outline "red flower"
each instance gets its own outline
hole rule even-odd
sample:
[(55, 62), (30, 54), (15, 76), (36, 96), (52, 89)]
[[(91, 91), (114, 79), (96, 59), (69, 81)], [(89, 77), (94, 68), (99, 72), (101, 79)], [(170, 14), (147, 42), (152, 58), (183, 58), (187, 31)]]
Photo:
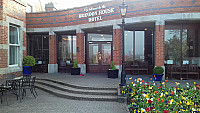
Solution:
[(147, 100), (149, 101), (147, 102), (151, 104), (153, 101), (149, 100)]
[(148, 79), (146, 83), (150, 83), (148, 81)]
[(173, 91), (171, 93), (173, 96)]
[(168, 110), (164, 110), (164, 113), (169, 113), (169, 111)]
[(164, 100), (162, 99), (163, 104), (164, 102)]
[(157, 102), (159, 102), (159, 98), (158, 97)]
[(151, 110), (150, 107), (150, 106), (144, 110), (148, 111), (147, 112)]

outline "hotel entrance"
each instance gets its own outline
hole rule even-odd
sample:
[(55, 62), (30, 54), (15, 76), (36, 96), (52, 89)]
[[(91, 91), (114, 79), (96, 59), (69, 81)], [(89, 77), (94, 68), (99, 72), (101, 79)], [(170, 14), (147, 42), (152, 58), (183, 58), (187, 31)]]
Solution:
[(87, 53), (86, 58), (87, 72), (97, 72), (95, 73), (105, 72), (109, 69), (112, 58), (112, 35), (102, 34), (88, 34), (87, 36), (86, 47)]

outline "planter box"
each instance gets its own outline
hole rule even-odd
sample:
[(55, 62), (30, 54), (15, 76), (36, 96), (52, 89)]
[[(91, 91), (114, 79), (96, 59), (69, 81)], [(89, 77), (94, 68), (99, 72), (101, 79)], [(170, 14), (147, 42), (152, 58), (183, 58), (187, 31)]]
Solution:
[(80, 68), (71, 68), (71, 75), (80, 75)]
[(26, 75), (31, 75), (32, 71), (32, 66), (23, 66), (23, 74)]
[[(157, 81), (162, 81), (162, 78), (164, 74), (154, 74), (153, 75), (154, 80)], [(156, 76), (156, 80), (155, 79)], [(155, 78), (154, 76), (155, 75)]]
[(118, 78), (118, 71), (120, 70), (107, 70), (108, 79), (109, 78)]

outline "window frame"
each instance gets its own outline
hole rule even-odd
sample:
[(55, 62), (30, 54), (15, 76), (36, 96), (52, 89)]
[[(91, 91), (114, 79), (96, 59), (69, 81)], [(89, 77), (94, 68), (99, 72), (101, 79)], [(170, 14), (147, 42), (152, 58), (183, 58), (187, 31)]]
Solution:
[[(10, 52), (10, 47), (12, 46), (17, 47), (17, 51), (16, 49), (17, 53), (17, 55), (16, 59), (15, 57), (16, 61), (14, 64), (10, 64), (10, 58), (8, 63), (9, 67), (19, 66), (19, 60), (18, 62), (19, 57), (20, 43), (20, 34), (19, 27), (15, 25), (10, 24), (9, 27), (9, 38), (8, 42), (9, 48), (8, 47), (9, 51), (8, 49), (9, 53), (9, 55), (10, 56), (8, 57), (11, 57)], [(18, 40), (17, 44), (11, 44), (10, 41), (10, 27), (13, 27), (17, 29), (17, 42)]]

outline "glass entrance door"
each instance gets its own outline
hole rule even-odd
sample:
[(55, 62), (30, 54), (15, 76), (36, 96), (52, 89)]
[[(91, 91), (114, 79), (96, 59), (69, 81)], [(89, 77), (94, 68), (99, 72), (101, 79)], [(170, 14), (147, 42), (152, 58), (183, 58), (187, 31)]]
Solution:
[(94, 43), (90, 43), (89, 46), (89, 64), (88, 66), (89, 72), (106, 72), (109, 68), (111, 60), (111, 44), (107, 44), (106, 42), (92, 42)]
[(88, 34), (87, 51), (87, 55), (86, 59), (87, 63), (87, 72), (98, 72), (96, 73), (103, 72), (107, 72), (108, 68), (109, 69), (112, 58), (112, 35), (98, 34)]

